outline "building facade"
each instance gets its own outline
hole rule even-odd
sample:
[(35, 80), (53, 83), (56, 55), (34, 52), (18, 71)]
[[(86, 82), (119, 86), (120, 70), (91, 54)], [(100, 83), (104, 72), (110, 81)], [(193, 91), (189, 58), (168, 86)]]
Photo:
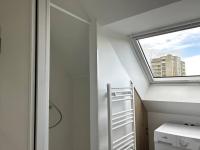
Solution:
[(175, 56), (168, 54), (168, 55), (157, 58), (152, 59), (151, 62), (151, 66), (154, 77), (163, 77), (180, 76), (184, 76), (186, 75), (185, 70), (185, 62), (181, 60), (181, 58), (177, 56)]

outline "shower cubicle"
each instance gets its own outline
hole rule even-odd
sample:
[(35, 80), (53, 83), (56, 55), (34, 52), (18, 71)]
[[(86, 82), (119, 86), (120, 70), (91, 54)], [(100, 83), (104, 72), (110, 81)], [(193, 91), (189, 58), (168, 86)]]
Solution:
[(90, 108), (90, 98), (89, 69), (89, 24), (85, 21), (72, 14), (66, 10), (55, 4), (51, 3), (50, 16), (50, 94), (49, 117), (49, 150), (90, 150)]

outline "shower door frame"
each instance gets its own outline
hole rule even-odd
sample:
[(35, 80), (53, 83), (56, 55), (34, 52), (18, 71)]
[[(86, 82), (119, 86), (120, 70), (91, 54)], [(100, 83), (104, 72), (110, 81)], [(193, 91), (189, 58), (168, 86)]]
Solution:
[(48, 148), (49, 142), (49, 104), (49, 85), (50, 63), (50, 0), (36, 0), (36, 46), (35, 75), (35, 118), (34, 137), (35, 135), (34, 142), (34, 150), (49, 150), (49, 146)]
[[(35, 77), (36, 75), (35, 90), (35, 118), (34, 137), (35, 135), (34, 142), (34, 150), (49, 150), (49, 97), (50, 63), (50, 0), (35, 0), (37, 4), (36, 5), (36, 60)], [(90, 150), (99, 150), (99, 142), (98, 137), (99, 139), (98, 128), (98, 99), (97, 76), (98, 72), (97, 67), (97, 26), (95, 18), (90, 18), (89, 33), (89, 57), (90, 79)]]

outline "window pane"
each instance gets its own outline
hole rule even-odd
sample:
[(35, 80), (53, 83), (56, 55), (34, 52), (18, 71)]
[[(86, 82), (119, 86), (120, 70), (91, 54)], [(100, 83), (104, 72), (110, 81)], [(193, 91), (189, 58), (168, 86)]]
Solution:
[(200, 27), (195, 27), (197, 28), (193, 28), (175, 32), (160, 35), (142, 39), (137, 40), (141, 46), (142, 49), (151, 69), (154, 76), (155, 77), (164, 77), (183, 76), (187, 76), (200, 75)]

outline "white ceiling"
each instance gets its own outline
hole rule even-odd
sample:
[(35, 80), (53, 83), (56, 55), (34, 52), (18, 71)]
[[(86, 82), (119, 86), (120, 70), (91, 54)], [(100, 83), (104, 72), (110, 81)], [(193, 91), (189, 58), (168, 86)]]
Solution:
[(144, 32), (144, 31), (162, 27), (190, 20), (200, 18), (200, 0), (184, 0), (165, 6), (155, 9), (149, 11), (138, 15), (123, 19), (123, 20), (109, 24), (104, 26), (105, 29), (108, 29), (122, 34), (129, 35), (132, 33)]
[(59, 6), (60, 7), (68, 11), (69, 12), (78, 16), (85, 20), (90, 21), (89, 15), (88, 15), (86, 11), (83, 7), (83, 6), (80, 2), (80, 0), (50, 0), (51, 2), (52, 3)]
[(96, 19), (99, 24), (102, 25), (108, 24), (116, 21), (139, 14), (140, 14), (147, 11), (167, 5), (174, 2), (181, 1), (179, 0), (51, 0), (51, 3), (52, 2), (77, 15), (82, 18), (87, 20), (89, 19), (88, 15), (89, 16)]
[(133, 16), (150, 10), (175, 2), (180, 0), (80, 0), (84, 7), (87, 12), (95, 17), (101, 25), (103, 25), (111, 23), (128, 17)]
[(90, 17), (94, 17), (100, 25), (105, 27), (105, 29), (109, 29), (115, 32), (118, 32), (127, 35), (134, 33), (152, 29), (188, 20), (198, 18), (200, 17), (200, 10), (199, 8), (200, 4), (200, 0), (51, 0), (51, 2), (82, 18), (90, 22)]
[(64, 68), (68, 74), (74, 77), (79, 76), (88, 75), (89, 73), (89, 28), (88, 24), (83, 23), (66, 14), (59, 11), (53, 8), (51, 8), (51, 59), (55, 60), (55, 61), (60, 63)]

